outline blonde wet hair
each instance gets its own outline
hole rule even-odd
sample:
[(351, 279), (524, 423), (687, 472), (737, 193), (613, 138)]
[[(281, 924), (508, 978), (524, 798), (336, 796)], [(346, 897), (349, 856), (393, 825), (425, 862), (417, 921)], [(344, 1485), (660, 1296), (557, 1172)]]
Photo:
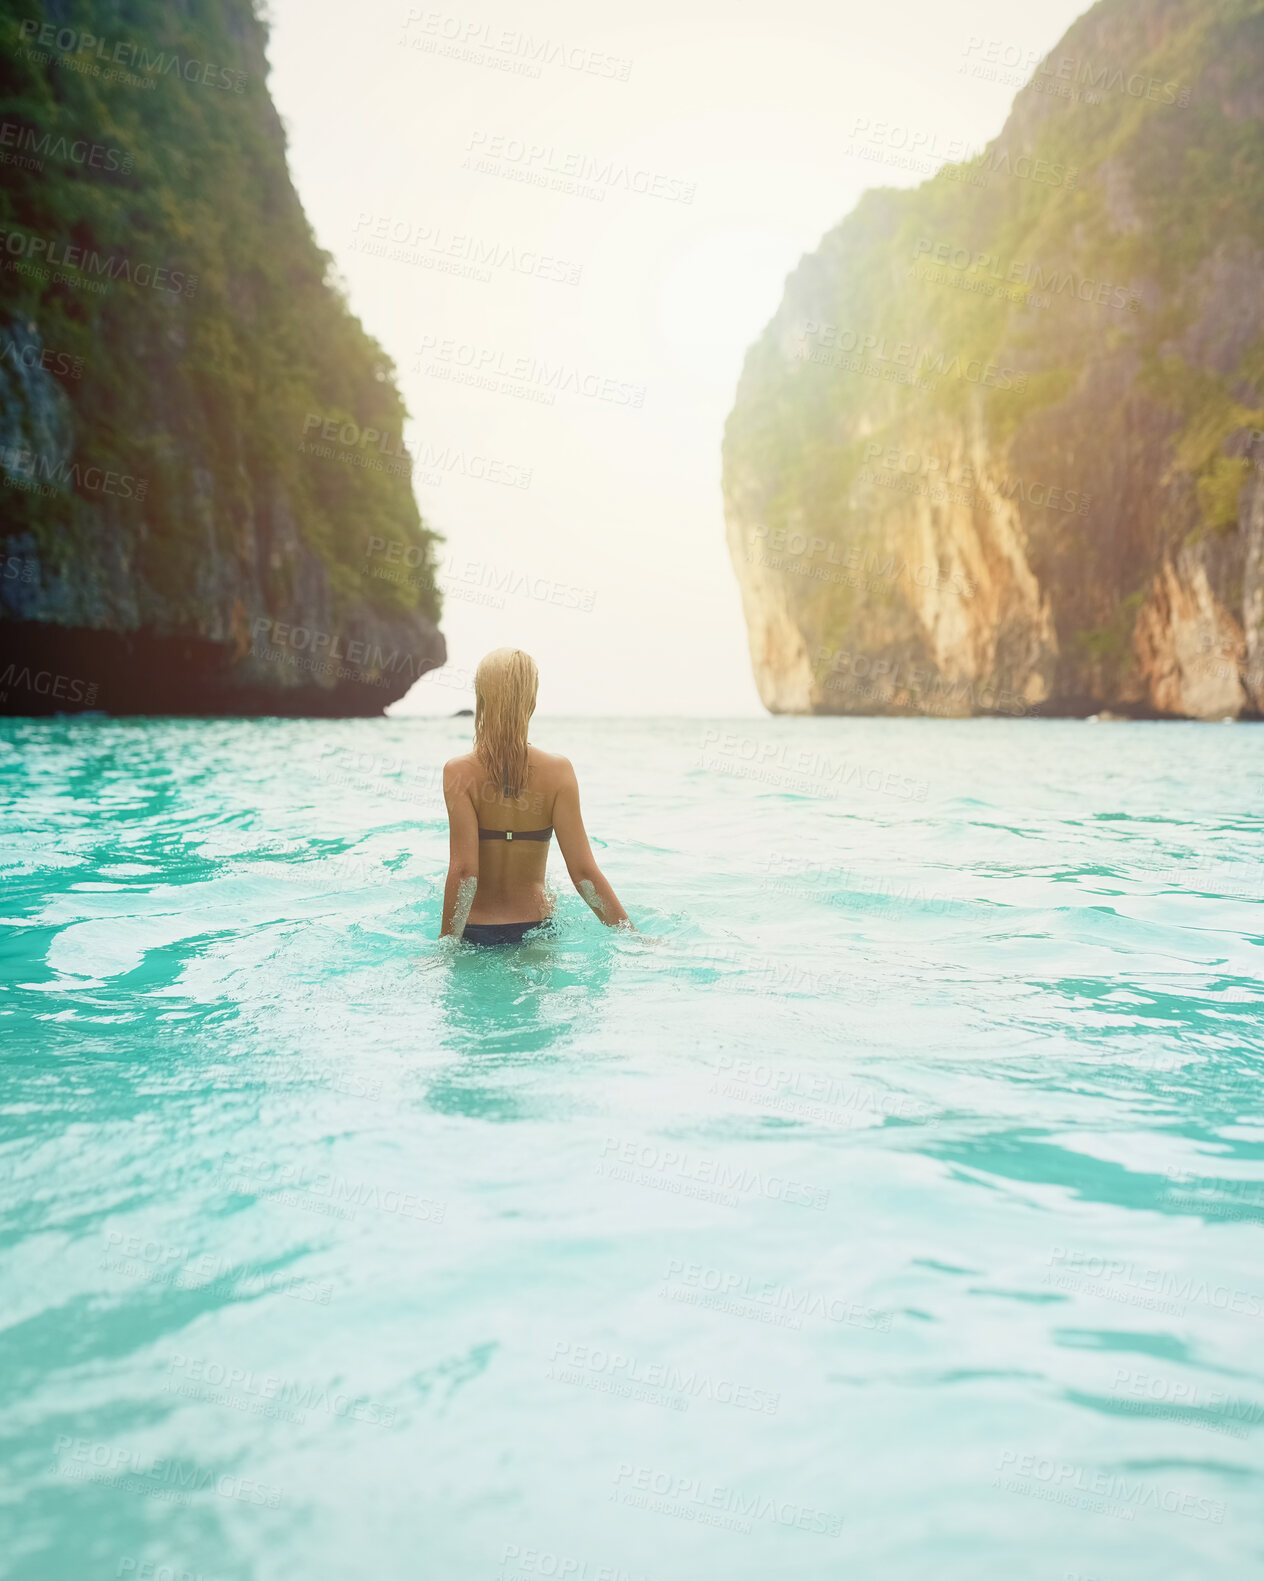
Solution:
[(525, 789), (528, 767), (528, 726), (536, 705), (539, 673), (532, 657), (517, 648), (500, 648), (485, 655), (478, 665), (475, 675), (474, 753), (503, 795), (518, 797)]

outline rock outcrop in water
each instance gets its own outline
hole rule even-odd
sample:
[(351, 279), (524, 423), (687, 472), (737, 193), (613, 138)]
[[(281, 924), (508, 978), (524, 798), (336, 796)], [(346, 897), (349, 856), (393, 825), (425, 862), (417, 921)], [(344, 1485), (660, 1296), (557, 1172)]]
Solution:
[(23, 714), (92, 707), (121, 712), (374, 714), (444, 659), (428, 534), (413, 498), (402, 430), (405, 414), (389, 360), (349, 311), (310, 230), (287, 172), (284, 134), (266, 89), (265, 33), (248, 0), (26, 5), (0, 0), (4, 84), (0, 136), (4, 194), (0, 254), (0, 711)]
[[(724, 485), (730, 549), (742, 590), (756, 682), (773, 712), (1083, 714), (1105, 709), (1141, 716), (1258, 717), (1264, 708), (1264, 12), (1261, 0), (1101, 0), (1036, 69), (995, 142), (910, 191), (872, 190), (788, 279), (780, 310), (748, 355), (724, 441)], [(910, 130), (858, 123), (852, 153), (882, 162), (913, 141)]]

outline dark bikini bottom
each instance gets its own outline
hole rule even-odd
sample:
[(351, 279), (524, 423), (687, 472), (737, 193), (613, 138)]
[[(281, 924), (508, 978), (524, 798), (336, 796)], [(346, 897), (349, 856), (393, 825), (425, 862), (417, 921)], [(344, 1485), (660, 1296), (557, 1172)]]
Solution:
[(536, 921), (493, 924), (466, 924), (462, 936), (466, 941), (476, 945), (501, 945), (521, 942), (526, 934), (532, 930), (544, 926), (544, 920)]

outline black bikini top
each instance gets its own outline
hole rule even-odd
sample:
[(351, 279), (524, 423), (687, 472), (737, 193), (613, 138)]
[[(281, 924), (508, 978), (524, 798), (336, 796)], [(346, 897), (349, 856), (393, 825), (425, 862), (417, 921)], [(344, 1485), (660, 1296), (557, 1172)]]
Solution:
[[(487, 829), (479, 826), (479, 840), (502, 839), (508, 841), (518, 840), (539, 841), (549, 841), (553, 832), (552, 827), (529, 831), (495, 830)], [(507, 799), (513, 799), (514, 793), (506, 781), (502, 785), (503, 796)]]

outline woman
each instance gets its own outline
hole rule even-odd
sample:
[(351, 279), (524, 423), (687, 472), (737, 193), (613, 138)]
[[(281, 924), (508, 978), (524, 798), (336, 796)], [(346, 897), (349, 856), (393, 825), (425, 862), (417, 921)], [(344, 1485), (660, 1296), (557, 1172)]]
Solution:
[(632, 927), (624, 909), (594, 859), (583, 824), (575, 772), (567, 758), (542, 752), (527, 742), (528, 725), (536, 705), (539, 674), (532, 658), (518, 649), (502, 648), (485, 655), (475, 674), (474, 751), (446, 763), (442, 780), (450, 827), (450, 861), (444, 897), (441, 932), (477, 944), (515, 943), (548, 920), (552, 906), (544, 888), (549, 841), (555, 831), (570, 877), (578, 892), (605, 925)]

